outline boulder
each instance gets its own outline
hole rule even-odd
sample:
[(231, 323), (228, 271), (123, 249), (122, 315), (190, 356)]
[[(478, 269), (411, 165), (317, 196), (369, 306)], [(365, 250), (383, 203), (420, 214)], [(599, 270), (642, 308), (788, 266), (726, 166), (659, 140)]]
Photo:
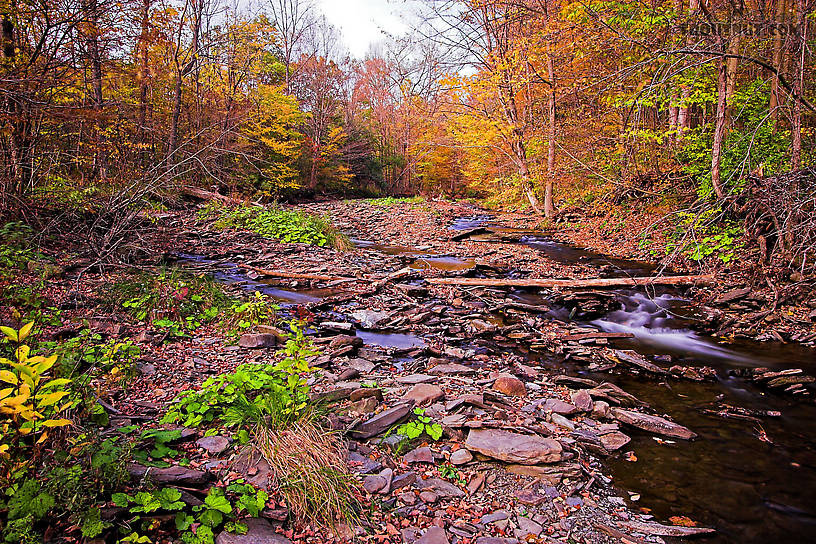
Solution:
[(471, 429), (464, 446), (468, 449), (505, 462), (529, 465), (559, 462), (562, 458), (562, 446), (558, 441), (534, 435), (525, 435), (497, 429)]
[(610, 413), (614, 418), (623, 423), (646, 431), (665, 436), (686, 440), (690, 440), (698, 436), (694, 432), (683, 426), (661, 417), (618, 408), (611, 408)]
[(467, 463), (471, 461), (473, 457), (469, 450), (462, 448), (452, 453), (450, 457), (450, 462), (454, 465), (462, 465)]
[(584, 412), (588, 412), (592, 411), (593, 407), (593, 401), (590, 395), (584, 389), (575, 391), (571, 394), (571, 399), (572, 403), (580, 410)]

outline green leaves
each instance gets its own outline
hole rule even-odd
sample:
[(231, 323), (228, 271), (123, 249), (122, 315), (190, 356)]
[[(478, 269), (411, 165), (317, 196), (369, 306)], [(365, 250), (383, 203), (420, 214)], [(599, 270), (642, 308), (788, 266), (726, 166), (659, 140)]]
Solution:
[(432, 421), (430, 417), (424, 415), (424, 409), (416, 408), (414, 410), (415, 419), (399, 426), (396, 430), (398, 434), (405, 436), (410, 440), (418, 438), (424, 433), (433, 440), (436, 441), (442, 437), (443, 430), (441, 425)]

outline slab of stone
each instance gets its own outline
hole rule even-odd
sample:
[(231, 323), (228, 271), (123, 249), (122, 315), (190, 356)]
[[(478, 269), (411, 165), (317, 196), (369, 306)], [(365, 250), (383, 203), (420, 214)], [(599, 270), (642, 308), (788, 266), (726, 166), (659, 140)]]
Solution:
[(416, 544), (449, 544), (449, 542), (446, 531), (440, 527), (430, 527), (416, 542)]
[(443, 363), (426, 370), (427, 373), (435, 376), (450, 375), (465, 375), (474, 374), (475, 370), (469, 367), (456, 363)]
[(378, 474), (371, 474), (366, 476), (363, 482), (363, 488), (370, 494), (374, 494), (380, 491), (385, 488), (388, 483), (385, 477)]
[(216, 538), (216, 544), (291, 544), (290, 540), (279, 534), (275, 530), (269, 522), (260, 518), (250, 518), (241, 521), (247, 526), (247, 533), (242, 535), (222, 531)]
[(420, 383), (413, 386), (402, 398), (403, 401), (409, 401), (414, 403), (418, 406), (425, 406), (431, 404), (436, 401), (444, 398), (445, 394), (443, 390), (436, 385), (424, 383)]
[(465, 464), (469, 462), (474, 458), (470, 451), (464, 448), (461, 448), (452, 453), (450, 457), (450, 462), (454, 465), (461, 465)]
[(531, 535), (534, 537), (538, 537), (543, 530), (542, 526), (531, 519), (523, 516), (517, 516), (517, 522), (519, 527), (515, 532), (516, 537), (522, 540), (526, 540)]
[(197, 446), (207, 451), (208, 453), (216, 455), (221, 453), (229, 447), (230, 443), (230, 439), (226, 437), (218, 435), (204, 437), (196, 441)]
[(404, 456), (403, 460), (408, 463), (434, 463), (434, 459), (432, 451), (429, 447), (421, 447), (413, 450), (409, 452)]
[(562, 459), (562, 446), (558, 441), (534, 435), (527, 435), (496, 429), (471, 429), (465, 443), (465, 447), (489, 457), (510, 463), (533, 465), (558, 462)]
[(268, 333), (248, 333), (250, 334), (245, 334), (240, 337), (238, 344), (241, 348), (248, 349), (255, 349), (275, 347), (278, 343), (278, 339), (276, 335)]
[(437, 379), (438, 377), (427, 374), (410, 374), (412, 375), (403, 376), (396, 378), (396, 381), (401, 384), (408, 385), (413, 385), (421, 383), (426, 383)]
[(572, 404), (576, 406), (580, 410), (584, 412), (592, 411), (593, 407), (593, 400), (589, 394), (585, 390), (581, 389), (582, 390), (575, 391), (571, 394), (571, 398)]
[(408, 402), (393, 407), (382, 412), (358, 426), (350, 432), (354, 437), (362, 439), (370, 438), (384, 432), (408, 416), (413, 411), (413, 402)]
[(613, 417), (623, 423), (656, 434), (686, 440), (690, 440), (696, 437), (696, 433), (681, 425), (673, 422), (661, 417), (618, 408), (611, 408), (610, 412)]
[(630, 442), (631, 438), (623, 433), (618, 431), (614, 431), (600, 436), (601, 445), (608, 451), (616, 451)]
[(146, 477), (157, 483), (196, 486), (204, 485), (213, 479), (213, 475), (208, 472), (180, 466), (173, 466), (164, 468), (148, 467), (136, 464), (132, 464), (127, 468), (132, 477), (140, 479)]
[(548, 411), (562, 415), (570, 415), (575, 413), (579, 410), (576, 406), (558, 399), (550, 398), (552, 399), (547, 399), (543, 402), (539, 404), (541, 410)]
[(446, 498), (456, 498), (463, 497), (466, 495), (464, 491), (448, 481), (437, 478), (429, 478), (423, 480), (421, 479), (417, 481), (417, 485), (424, 490), (429, 489), (434, 491), (439, 497)]

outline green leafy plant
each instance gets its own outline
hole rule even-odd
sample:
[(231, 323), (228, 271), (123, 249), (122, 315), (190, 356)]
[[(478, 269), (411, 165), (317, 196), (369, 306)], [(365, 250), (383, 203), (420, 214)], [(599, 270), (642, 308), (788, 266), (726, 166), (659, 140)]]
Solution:
[(303, 243), (321, 246), (329, 246), (342, 250), (349, 249), (351, 245), (347, 237), (334, 227), (328, 218), (309, 214), (296, 210), (288, 210), (275, 205), (265, 207), (244, 205), (233, 207), (217, 206), (212, 205), (199, 211), (199, 218), (213, 221), (212, 226), (217, 229), (237, 228), (250, 230), (267, 237), (274, 238), (286, 243)]
[(445, 463), (439, 466), (439, 471), (441, 476), (446, 479), (454, 482), (460, 485), (465, 485), (466, 482), (459, 469), (451, 464), (449, 463)]
[(251, 330), (262, 324), (269, 324), (273, 322), (280, 307), (271, 303), (268, 296), (257, 291), (246, 301), (234, 303), (229, 309), (227, 313), (228, 317), (224, 320), (226, 328), (234, 335), (243, 333)]
[(433, 421), (430, 417), (425, 415), (424, 409), (420, 408), (415, 408), (413, 412), (414, 419), (396, 427), (397, 434), (407, 437), (410, 440), (414, 440), (424, 434), (436, 441), (441, 438), (443, 430), (441, 425)]

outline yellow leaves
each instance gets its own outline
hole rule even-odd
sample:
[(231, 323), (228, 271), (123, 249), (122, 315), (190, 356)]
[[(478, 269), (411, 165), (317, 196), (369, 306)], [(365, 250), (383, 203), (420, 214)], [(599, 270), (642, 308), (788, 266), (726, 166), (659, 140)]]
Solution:
[(17, 385), (19, 381), (17, 377), (13, 372), (6, 370), (0, 370), (0, 381), (12, 384), (13, 385)]
[(32, 321), (22, 327), (18, 333), (18, 337), (17, 342), (23, 342), (27, 338), (33, 328), (34, 322)]
[(61, 419), (52, 419), (43, 421), (42, 424), (43, 426), (51, 428), (56, 427), (60, 427), (69, 425), (73, 422), (68, 419), (63, 418)]
[(0, 330), (8, 341), (17, 343), (19, 340), (18, 332), (12, 328), (4, 326), (0, 326)]

